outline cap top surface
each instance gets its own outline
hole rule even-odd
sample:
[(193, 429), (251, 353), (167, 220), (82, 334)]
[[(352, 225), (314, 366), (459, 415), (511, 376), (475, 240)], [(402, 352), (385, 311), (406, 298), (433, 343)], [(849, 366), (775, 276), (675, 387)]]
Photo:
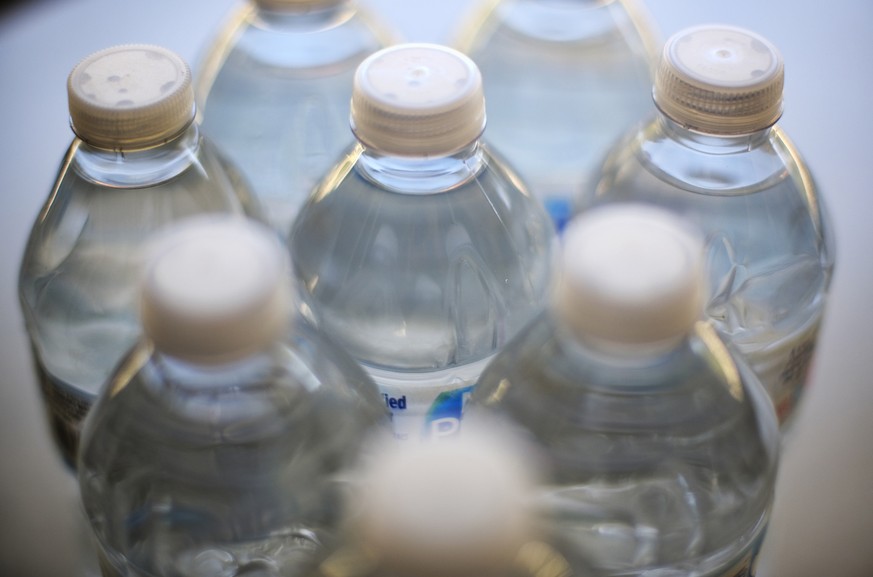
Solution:
[(152, 146), (168, 139), (177, 134), (194, 119), (194, 101), (190, 68), (176, 53), (161, 47), (148, 45), (120, 45), (95, 52), (84, 59), (72, 70), (67, 83), (69, 108), (73, 129), (80, 138), (92, 145), (107, 148), (131, 148)]
[(290, 307), (287, 278), (288, 262), (281, 245), (266, 228), (241, 218), (231, 217), (201, 217), (183, 221), (157, 237), (150, 249), (142, 290), (142, 317), (144, 330), (159, 350), (177, 356), (202, 360), (235, 356), (259, 347), (277, 337), (287, 320)]
[(593, 209), (572, 220), (565, 233), (555, 308), (559, 315), (582, 337), (622, 345), (655, 344), (680, 337), (688, 332), (702, 313), (702, 238), (681, 219), (662, 209), (641, 205), (615, 205)]
[(774, 124), (781, 115), (784, 72), (782, 57), (774, 46), (764, 38), (750, 31), (730, 26), (710, 25), (690, 28), (681, 31), (669, 39), (665, 45), (655, 82), (655, 100), (661, 110), (676, 121), (693, 129), (720, 134), (737, 134), (757, 131)]
[(466, 430), (461, 438), (406, 447), (391, 447), (375, 457), (365, 475), (361, 497), (364, 514), (361, 518), (362, 538), (386, 556), (386, 562), (405, 567), (431, 566), (448, 570), (486, 566), (513, 557), (530, 528), (523, 502), (532, 481), (524, 461), (511, 452), (506, 444), (486, 435), (475, 435)]
[(484, 129), (485, 111), (481, 76), (477, 67), (469, 58), (453, 49), (433, 44), (400, 44), (381, 50), (365, 60), (356, 71), (352, 100), (352, 127), (357, 137), (365, 144), (388, 153), (404, 155), (433, 154), (449, 154), (473, 143)]

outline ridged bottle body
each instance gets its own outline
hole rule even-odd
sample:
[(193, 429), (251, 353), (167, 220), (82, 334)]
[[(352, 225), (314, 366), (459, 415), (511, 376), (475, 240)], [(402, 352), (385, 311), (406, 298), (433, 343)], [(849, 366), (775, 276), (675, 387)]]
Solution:
[(803, 392), (825, 306), (834, 263), (834, 246), (829, 216), (806, 164), (778, 126), (748, 135), (716, 137), (688, 131), (660, 114), (644, 128), (622, 140), (608, 157), (595, 184), (581, 196), (575, 210), (579, 211), (604, 203), (633, 201), (657, 204), (674, 211), (697, 224), (707, 234), (707, 268), (710, 295), (704, 311), (719, 330), (738, 349), (758, 375), (772, 399), (782, 422), (787, 422)]
[(596, 576), (670, 575), (723, 576), (746, 575), (751, 569), (764, 535), (772, 499), (777, 463), (778, 433), (775, 416), (763, 389), (748, 368), (734, 362), (712, 327), (700, 322), (692, 334), (672, 349), (639, 353), (601, 351), (578, 340), (549, 312), (542, 315), (500, 353), (484, 373), (470, 401), (470, 416), (494, 412), (515, 425), (541, 450), (545, 480), (535, 499), (535, 506), (577, 555), (590, 561)]
[(621, 0), (569, 2), (564, 1), (504, 0), (480, 23), (472, 26), (459, 45), (476, 61), (482, 73), (488, 108), (488, 131), (486, 139), (516, 169), (535, 195), (542, 199), (560, 231), (569, 217), (572, 200), (613, 142), (651, 112), (651, 66), (656, 48), (652, 26), (642, 8), (634, 2)]
[(358, 147), (320, 187), (298, 216), (289, 241), (298, 284), (304, 290), (303, 304), (315, 323), (369, 370), (394, 416), (395, 434), (403, 440), (455, 432), (466, 396), (491, 356), (540, 310), (547, 293), (554, 229), (538, 202), (517, 188), (514, 176), (477, 143), (455, 155), (432, 159), (385, 157)]
[(176, 220), (197, 214), (221, 212), (257, 216), (261, 213), (235, 170), (225, 162), (192, 124), (181, 136), (156, 148), (122, 153), (93, 148), (78, 139), (73, 142), (61, 167), (52, 192), (33, 226), (22, 261), (19, 282), (19, 293), (39, 377), (56, 439), (66, 461), (73, 466), (81, 421), (120, 358), (131, 347), (139, 333), (137, 287), (143, 244), (155, 231)]
[(349, 481), (345, 476), (369, 436), (388, 426), (388, 417), (373, 384), (356, 363), (301, 322), (287, 344), (278, 343), (236, 362), (202, 366), (155, 352), (145, 340), (130, 352), (89, 416), (83, 434), (79, 473), (83, 502), (98, 541), (104, 575), (190, 576), (298, 575), (332, 537), (337, 524), (337, 504)]
[(360, 61), (389, 42), (387, 35), (374, 27), (355, 8), (353, 2), (341, 2), (308, 10), (291, 6), (283, 10), (262, 9), (252, 0), (242, 5), (231, 17), (225, 28), (207, 49), (199, 74), (196, 88), (202, 114), (204, 131), (241, 170), (264, 206), (271, 224), (284, 235), (311, 190), (353, 142), (349, 127), (349, 107), (354, 73)]

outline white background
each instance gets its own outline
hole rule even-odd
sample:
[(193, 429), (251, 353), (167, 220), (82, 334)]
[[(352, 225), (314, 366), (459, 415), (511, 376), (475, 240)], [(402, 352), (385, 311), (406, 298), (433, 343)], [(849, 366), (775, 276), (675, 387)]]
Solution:
[[(872, 577), (873, 569), (873, 389), (868, 376), (873, 368), (873, 308), (868, 300), (873, 289), (873, 202), (873, 158), (868, 151), (873, 129), (869, 104), (873, 97), (873, 3), (868, 0), (721, 0), (649, 0), (647, 5), (664, 38), (686, 26), (709, 22), (721, 22), (748, 27), (768, 37), (783, 53), (786, 63), (785, 115), (780, 123), (810, 163), (829, 206), (837, 234), (837, 268), (809, 391), (782, 462), (776, 502), (759, 577)], [(90, 52), (118, 43), (145, 42), (166, 45), (195, 65), (209, 33), (222, 21), (235, 0), (42, 0), (13, 11), (0, 21), (0, 331), (0, 577), (75, 577), (74, 486), (51, 447), (30, 363), (30, 357), (16, 294), (17, 268), (28, 230), (47, 194), (70, 139), (64, 82), (72, 66)], [(407, 40), (447, 43), (477, 0), (361, 0)]]

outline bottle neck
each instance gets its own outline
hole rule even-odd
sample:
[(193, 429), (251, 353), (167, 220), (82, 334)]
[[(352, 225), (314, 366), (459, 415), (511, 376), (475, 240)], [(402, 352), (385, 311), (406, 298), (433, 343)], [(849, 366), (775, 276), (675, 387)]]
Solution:
[(734, 135), (709, 134), (690, 129), (678, 123), (659, 110), (657, 117), (657, 124), (660, 132), (679, 144), (687, 148), (711, 155), (723, 155), (740, 153), (754, 149), (769, 141), (772, 126), (750, 133)]
[(595, 335), (581, 333), (573, 328), (561, 313), (550, 307), (548, 314), (551, 316), (556, 335), (566, 351), (572, 356), (584, 359), (586, 363), (595, 363), (620, 367), (636, 370), (640, 370), (663, 365), (668, 359), (688, 350), (690, 333), (653, 342), (637, 343), (622, 343), (600, 338)]
[(77, 137), (73, 146), (77, 148), (74, 160), (74, 168), (81, 177), (98, 185), (115, 188), (138, 188), (157, 185), (179, 175), (196, 161), (202, 143), (198, 127), (195, 122), (191, 122), (188, 127), (172, 139), (158, 146), (137, 150), (110, 150), (94, 147)]
[(272, 346), (234, 359), (220, 362), (206, 362), (189, 360), (168, 354), (155, 349), (152, 356), (153, 365), (161, 372), (160, 378), (152, 380), (156, 383), (172, 385), (174, 389), (182, 389), (192, 392), (207, 392), (230, 388), (243, 388), (247, 383), (259, 386), (271, 373), (274, 367), (274, 351)]
[(354, 0), (339, 0), (316, 3), (308, 3), (280, 2), (264, 0), (255, 2), (255, 18), (260, 25), (266, 28), (304, 33), (317, 31), (336, 26), (348, 20), (356, 13), (357, 9)]
[(478, 140), (467, 147), (451, 155), (429, 157), (417, 156), (411, 157), (384, 154), (362, 145), (357, 165), (357, 169), (364, 178), (383, 188), (394, 192), (408, 194), (431, 194), (449, 191), (471, 180), (482, 170), (486, 163), (484, 150)]
[(507, 26), (524, 35), (552, 42), (572, 42), (601, 37), (614, 32), (617, 26), (625, 22), (616, 23), (616, 18), (626, 17), (622, 11), (612, 10), (611, 5), (617, 0), (522, 0), (517, 2), (499, 4), (497, 9), (502, 11), (501, 17)]

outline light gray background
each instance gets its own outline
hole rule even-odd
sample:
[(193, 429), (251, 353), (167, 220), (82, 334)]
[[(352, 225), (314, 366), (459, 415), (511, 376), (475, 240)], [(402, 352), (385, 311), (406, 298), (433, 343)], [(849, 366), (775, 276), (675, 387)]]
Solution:
[[(829, 205), (837, 237), (837, 267), (810, 388), (782, 463), (776, 503), (764, 552), (760, 577), (873, 577), (873, 388), (868, 381), (873, 365), (873, 309), (868, 300), (873, 284), (873, 216), (871, 210), (873, 159), (868, 151), (873, 129), (869, 108), (873, 89), (873, 3), (868, 0), (730, 0), (649, 0), (648, 7), (664, 38), (686, 26), (708, 22), (723, 22), (748, 27), (764, 34), (780, 48), (786, 60), (785, 114), (781, 123), (809, 161)], [(34, 380), (16, 292), (17, 269), (27, 233), (51, 185), (70, 138), (66, 106), (65, 81), (69, 70), (88, 53), (117, 43), (146, 42), (166, 45), (195, 65), (207, 37), (223, 19), (235, 0), (43, 0), (16, 7), (0, 21), (0, 336), (0, 577), (76, 576), (75, 487), (52, 449)], [(478, 0), (361, 0), (407, 40), (447, 42)]]

